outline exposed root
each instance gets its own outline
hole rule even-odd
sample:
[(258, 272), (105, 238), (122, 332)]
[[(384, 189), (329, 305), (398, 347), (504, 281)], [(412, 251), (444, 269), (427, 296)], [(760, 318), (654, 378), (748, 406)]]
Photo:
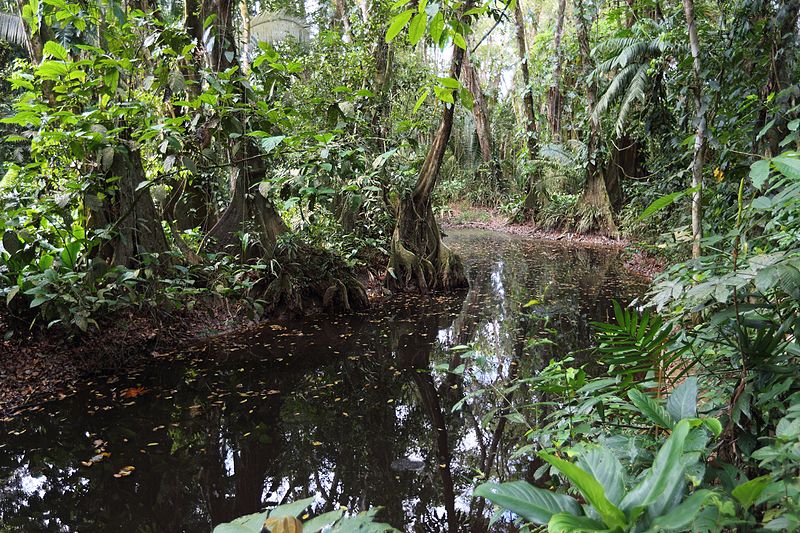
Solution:
[(618, 235), (618, 230), (614, 220), (611, 204), (602, 174), (587, 177), (586, 188), (576, 207), (578, 212), (576, 223), (576, 228), (580, 233), (595, 232), (615, 239)]
[(407, 289), (414, 288), (423, 294), (433, 290), (450, 290), (468, 286), (465, 270), (460, 258), (442, 242), (440, 230), (429, 205), (420, 210), (409, 200), (403, 200), (399, 209), (397, 225), (392, 237), (390, 259), (388, 268), (387, 283), (392, 289)]
[[(301, 243), (295, 253), (279, 252), (274, 258), (280, 269), (275, 279), (270, 281), (262, 295), (270, 310), (300, 315), (317, 307), (330, 312), (347, 312), (369, 308), (368, 296), (365, 288), (336, 256), (322, 249)], [(302, 262), (295, 260), (294, 257), (303, 257)]]

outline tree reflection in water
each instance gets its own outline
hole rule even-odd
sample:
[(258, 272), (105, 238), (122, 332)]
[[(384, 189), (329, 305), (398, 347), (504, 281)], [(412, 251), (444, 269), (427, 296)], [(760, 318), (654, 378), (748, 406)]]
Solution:
[[(512, 458), (513, 449), (524, 439), (525, 425), (505, 419), (516, 403), (528, 404), (537, 392), (518, 388), (511, 396), (497, 392), (475, 395), (477, 390), (501, 391), (515, 375), (534, 375), (547, 361), (590, 345), (590, 320), (605, 319), (613, 298), (628, 299), (641, 287), (625, 287), (618, 257), (608, 251), (540, 243), (479, 231), (456, 231), (449, 241), (468, 261), (472, 289), (452, 296), (403, 296), (366, 314), (266, 326), (207, 341), (182, 351), (182, 360), (165, 359), (139, 375), (100, 380), (75, 395), (7, 422), (0, 452), (0, 522), (4, 531), (203, 531), (220, 522), (269, 506), (316, 495), (315, 513), (343, 506), (356, 510), (383, 505), (385, 520), (410, 531), (481, 531), (487, 528), (489, 511), (482, 500), (470, 498), (477, 478), (529, 477), (536, 467), (528, 457)], [(120, 393), (137, 385), (146, 391), (133, 399)], [(129, 477), (113, 477), (127, 465), (137, 468)], [(469, 344), (473, 348), (469, 358), (456, 346)], [(512, 524), (499, 524), (499, 530), (513, 531)], [(88, 468), (81, 463), (101, 456)], [(541, 303), (524, 307), (533, 298)]]

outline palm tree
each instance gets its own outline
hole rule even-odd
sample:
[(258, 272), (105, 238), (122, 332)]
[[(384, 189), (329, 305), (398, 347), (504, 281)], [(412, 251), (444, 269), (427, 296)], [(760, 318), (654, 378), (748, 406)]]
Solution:
[(0, 12), (0, 41), (5, 41), (29, 49), (29, 41), (25, 26), (22, 19), (17, 15)]
[(594, 48), (592, 54), (596, 57), (605, 59), (598, 63), (592, 74), (593, 79), (607, 78), (611, 80), (592, 112), (592, 118), (599, 121), (601, 116), (605, 114), (615, 102), (620, 101), (615, 127), (617, 136), (623, 135), (623, 129), (635, 102), (645, 102), (653, 91), (653, 64), (670, 49), (670, 45), (666, 40), (659, 24), (651, 19), (646, 19), (631, 27), (632, 36), (607, 39)]

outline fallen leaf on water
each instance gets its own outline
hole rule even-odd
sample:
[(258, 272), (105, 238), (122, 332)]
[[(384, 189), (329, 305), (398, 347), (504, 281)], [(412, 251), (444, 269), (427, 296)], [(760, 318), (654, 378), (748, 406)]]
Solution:
[(128, 476), (135, 470), (135, 466), (125, 466), (117, 473), (113, 475), (115, 478), (119, 478)]
[(147, 389), (143, 387), (132, 387), (125, 389), (121, 392), (121, 396), (125, 398), (134, 398), (139, 396), (147, 392)]

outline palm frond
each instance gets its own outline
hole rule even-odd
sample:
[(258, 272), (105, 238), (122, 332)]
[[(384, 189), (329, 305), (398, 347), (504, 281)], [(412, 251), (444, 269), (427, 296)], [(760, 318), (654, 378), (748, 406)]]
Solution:
[(549, 143), (551, 144), (546, 144), (540, 147), (539, 154), (539, 158), (563, 165), (571, 165), (576, 163), (575, 154), (570, 151), (567, 147), (561, 144)]
[(23, 21), (19, 16), (0, 12), (0, 40), (22, 46), (26, 46), (28, 42), (28, 38)]
[(688, 361), (679, 362), (682, 355), (687, 351), (687, 347), (669, 349), (671, 329), (656, 315), (646, 312), (641, 315), (629, 309), (624, 309), (614, 300), (615, 323), (606, 323), (594, 322), (600, 360), (609, 366), (609, 372), (623, 378), (623, 386), (631, 384), (649, 374), (663, 383), (668, 378), (676, 379), (675, 373), (683, 375), (693, 364)]
[(612, 103), (623, 95), (626, 88), (638, 70), (639, 65), (628, 65), (620, 70), (616, 75), (609, 86), (598, 101), (592, 113), (592, 120), (599, 121), (600, 116), (606, 112)]
[(251, 39), (257, 42), (267, 42), (273, 44), (285, 40), (290, 37), (302, 42), (307, 42), (310, 38), (309, 30), (305, 22), (300, 18), (288, 15), (280, 11), (276, 12), (263, 12), (255, 17), (250, 21), (250, 31)]
[(596, 45), (592, 51), (592, 55), (616, 55), (620, 53), (620, 51), (637, 43), (640, 40), (632, 37), (618, 38), (611, 38), (605, 39)]
[(649, 42), (638, 41), (634, 43), (622, 50), (616, 59), (616, 64), (622, 68), (631, 64), (640, 62), (647, 57), (647, 52), (651, 50)]
[(616, 131), (617, 135), (621, 135), (628, 114), (632, 105), (636, 100), (645, 101), (647, 83), (648, 77), (647, 75), (648, 67), (647, 63), (639, 66), (635, 74), (629, 83), (627, 91), (619, 110), (616, 125)]

